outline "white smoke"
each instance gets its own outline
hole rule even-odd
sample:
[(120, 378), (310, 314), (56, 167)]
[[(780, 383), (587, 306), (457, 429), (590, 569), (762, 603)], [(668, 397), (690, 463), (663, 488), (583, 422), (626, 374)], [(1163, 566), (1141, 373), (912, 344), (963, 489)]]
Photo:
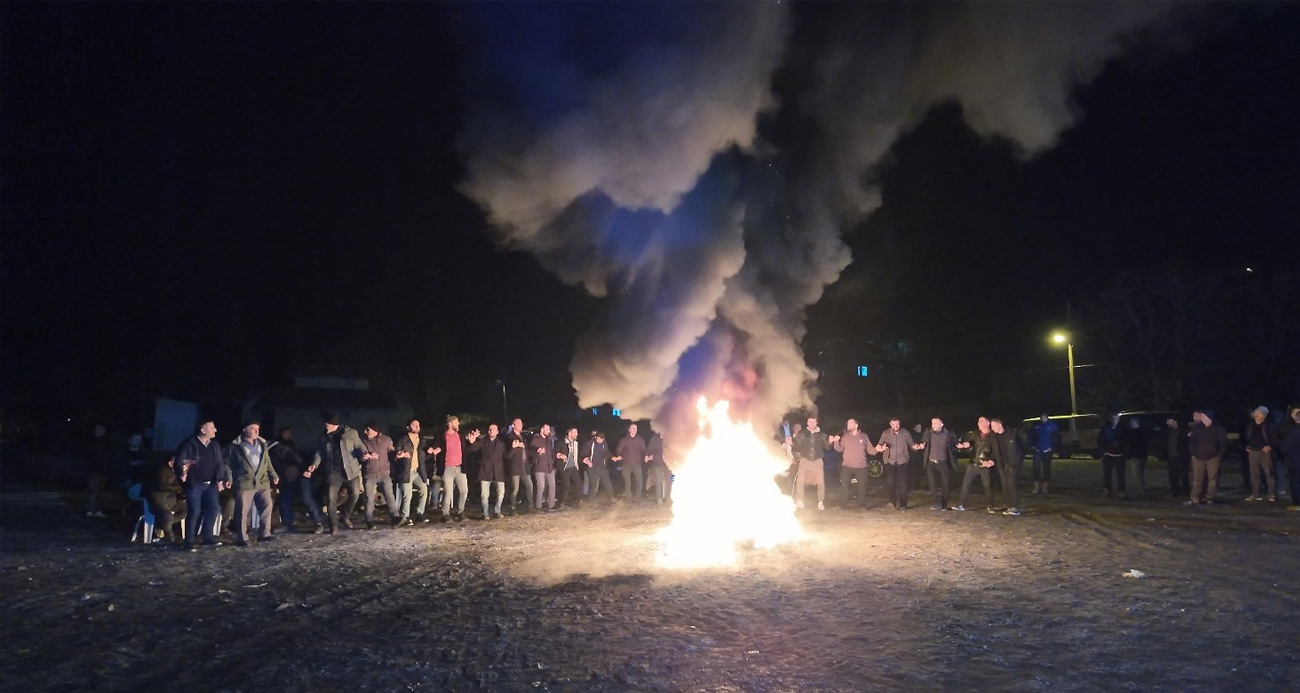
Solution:
[[(788, 408), (811, 405), (811, 376), (801, 349), (804, 313), (853, 259), (840, 237), (879, 206), (878, 193), (863, 181), (897, 138), (939, 101), (957, 100), (975, 131), (1014, 140), (1029, 154), (1048, 148), (1078, 116), (1069, 101), (1074, 85), (1093, 78), (1122, 48), (1125, 35), (1164, 16), (1169, 6), (1147, 3), (811, 4), (791, 11), (777, 4), (721, 3), (681, 21), (630, 32), (622, 59), (583, 82), (581, 67), (556, 62), (555, 85), (564, 87), (562, 112), (542, 119), (481, 104), (462, 142), (468, 169), (462, 190), (485, 209), (501, 246), (531, 252), (562, 280), (608, 299), (608, 311), (578, 343), (571, 370), (581, 406), (616, 403), (626, 416), (654, 418), (671, 444), (673, 430), (694, 428), (694, 398), (701, 392), (715, 396), (739, 389), (756, 419), (773, 420)], [(778, 105), (771, 86), (778, 67), (795, 83), (781, 90), (786, 102)], [(783, 135), (759, 137), (762, 114), (783, 125)]]

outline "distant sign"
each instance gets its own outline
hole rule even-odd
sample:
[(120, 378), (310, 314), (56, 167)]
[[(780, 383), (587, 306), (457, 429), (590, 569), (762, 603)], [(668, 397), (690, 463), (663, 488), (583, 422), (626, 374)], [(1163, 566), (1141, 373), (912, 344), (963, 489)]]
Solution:
[(856, 375), (859, 377), (868, 377), (869, 371), (868, 366), (863, 365), (856, 367)]
[(621, 409), (614, 408), (616, 409), (612, 409), (612, 415), (615, 417), (621, 417)]

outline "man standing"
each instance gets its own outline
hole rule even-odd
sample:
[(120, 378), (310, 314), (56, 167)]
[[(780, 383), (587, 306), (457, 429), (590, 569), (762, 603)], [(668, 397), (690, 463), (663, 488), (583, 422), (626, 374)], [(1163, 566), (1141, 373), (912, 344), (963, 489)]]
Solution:
[(845, 426), (845, 432), (833, 445), (834, 449), (842, 454), (842, 461), (840, 469), (840, 482), (843, 492), (842, 507), (846, 510), (856, 507), (862, 509), (867, 509), (867, 455), (876, 449), (866, 433), (860, 430), (858, 422), (854, 419), (848, 419)]
[(397, 527), (413, 525), (411, 509), (412, 492), (420, 495), (414, 516), (426, 524), (429, 520), (425, 514), (426, 506), (430, 500), (431, 490), (435, 488), (436, 481), (432, 462), (442, 448), (427, 444), (421, 439), (421, 422), (413, 417), (408, 423), (406, 433), (395, 442), (395, 464), (392, 471), (399, 506)]
[(611, 505), (614, 501), (612, 484), (607, 467), (607, 460), (609, 452), (604, 433), (596, 430), (591, 441), (583, 446), (585, 455), (582, 461), (588, 468), (588, 475), (590, 484), (588, 498), (594, 501), (603, 484)]
[(642, 468), (646, 455), (646, 445), (644, 439), (637, 437), (638, 428), (636, 423), (628, 425), (626, 436), (620, 440), (615, 449), (615, 455), (610, 460), (622, 462), (622, 474), (625, 484), (625, 499), (639, 501), (641, 497), (643, 478)]
[(1290, 407), (1288, 424), (1280, 436), (1281, 440), (1280, 446), (1284, 461), (1286, 463), (1291, 495), (1291, 503), (1285, 508), (1290, 511), (1300, 511), (1300, 407)]
[(1125, 435), (1125, 447), (1127, 459), (1134, 461), (1135, 474), (1138, 484), (1138, 494), (1144, 497), (1146, 493), (1145, 472), (1146, 463), (1149, 456), (1149, 442), (1147, 436), (1147, 431), (1142, 428), (1140, 418), (1135, 416), (1129, 419), (1128, 431)]
[(1166, 429), (1160, 451), (1164, 453), (1172, 498), (1178, 498), (1190, 496), (1187, 443), (1187, 432), (1182, 427), (1177, 419), (1171, 417), (1165, 421)]
[(1225, 429), (1213, 421), (1214, 411), (1207, 409), (1200, 409), (1193, 414), (1194, 422), (1188, 435), (1188, 447), (1191, 458), (1191, 470), (1192, 478), (1190, 498), (1184, 505), (1213, 504), (1216, 496), (1222, 456), (1227, 450), (1227, 437)]
[(538, 433), (534, 435), (529, 443), (528, 452), (535, 479), (535, 508), (540, 511), (545, 504), (546, 510), (554, 510), (556, 502), (555, 473), (556, 452), (551, 434), (551, 427), (544, 423)]
[(272, 506), (271, 485), (279, 485), (279, 477), (270, 460), (268, 443), (260, 437), (260, 422), (252, 421), (245, 424), (242, 430), (242, 436), (235, 439), (227, 449), (227, 463), (232, 480), (235, 499), (235, 545), (243, 547), (248, 545), (248, 531), (251, 508), (256, 505), (260, 522), (259, 542), (274, 540), (271, 528), (271, 510)]
[(319, 534), (323, 532), (324, 517), (315, 499), (311, 481), (302, 476), (302, 460), (293, 442), (291, 428), (281, 427), (278, 433), (277, 440), (268, 446), (268, 454), (281, 479), (280, 490), (281, 519), (286, 531), (293, 534), (295, 519), (294, 504), (300, 495), (315, 522), (314, 533)]
[[(505, 459), (509, 449), (504, 439), (500, 437), (498, 424), (489, 424), (487, 438), (481, 438), (477, 430), (470, 433), (468, 437), (470, 445), (468, 450), (480, 453), (478, 475), (481, 501), (484, 520), (501, 518), (505, 489)], [(490, 502), (493, 486), (496, 490), (496, 501), (494, 512)]]
[(660, 434), (652, 431), (647, 442), (645, 459), (648, 473), (646, 483), (647, 491), (651, 488), (656, 489), (654, 496), (656, 504), (662, 505), (669, 495), (670, 473), (664, 457), (664, 447), (663, 440)]
[(1277, 502), (1277, 481), (1274, 474), (1273, 455), (1278, 443), (1275, 432), (1267, 420), (1269, 409), (1262, 405), (1255, 408), (1252, 413), (1253, 421), (1248, 425), (1243, 439), (1246, 449), (1252, 493), (1246, 500), (1251, 501), (1265, 500), (1261, 493), (1261, 475), (1267, 480), (1268, 502)]
[(459, 418), (451, 414), (447, 419), (447, 425), (442, 448), (444, 452), (444, 469), (442, 477), (443, 496), (441, 521), (446, 522), (452, 519), (453, 490), (459, 490), (459, 499), (454, 517), (457, 522), (463, 521), (468, 488), (468, 480), (463, 468), (463, 446), (459, 431)]
[(956, 444), (958, 449), (971, 449), (970, 462), (964, 475), (959, 503), (954, 509), (964, 511), (971, 487), (976, 476), (980, 478), (985, 491), (988, 511), (992, 513), (996, 512), (990, 476), (990, 471), (995, 464), (993, 457), (994, 438), (992, 434), (990, 421), (985, 417), (979, 417), (977, 421), (977, 431), (973, 440)]
[(318, 438), (313, 462), (304, 473), (304, 477), (310, 479), (317, 469), (324, 465), (323, 474), (327, 475), (328, 484), (327, 507), (329, 514), (330, 534), (336, 534), (339, 526), (339, 495), (342, 488), (347, 487), (348, 497), (342, 516), (342, 525), (351, 530), (353, 526), (350, 518), (357, 504), (361, 487), (362, 460), (366, 450), (357, 431), (349, 427), (340, 425), (337, 415), (331, 414), (326, 417), (323, 432)]
[(817, 487), (818, 497), (817, 510), (824, 510), (825, 487), (824, 456), (826, 449), (840, 440), (840, 436), (828, 436), (819, 429), (817, 417), (809, 417), (805, 429), (796, 434), (790, 445), (798, 467), (795, 493), (796, 507), (800, 509), (804, 508), (805, 485), (814, 483)]
[(528, 467), (528, 456), (527, 451), (529, 436), (525, 433), (522, 420), (516, 417), (509, 426), (505, 435), (506, 442), (509, 447), (507, 459), (507, 471), (510, 477), (510, 506), (513, 513), (517, 512), (518, 495), (522, 484), (525, 493), (524, 500), (524, 508), (531, 508), (534, 500), (534, 492), (531, 471)]
[(567, 430), (565, 439), (560, 443), (560, 447), (556, 451), (556, 458), (561, 468), (559, 475), (563, 490), (561, 496), (562, 507), (569, 508), (579, 508), (581, 504), (582, 484), (580, 465), (580, 445), (578, 439), (578, 431), (576, 427), (572, 427)]
[(383, 492), (387, 510), (395, 525), (401, 520), (393, 488), (391, 462), (394, 451), (393, 440), (381, 432), (379, 424), (372, 421), (367, 424), (364, 430), (366, 451), (363, 456), (363, 475), (366, 498), (365, 515), (367, 531), (375, 529), (374, 514), (377, 493)]
[(908, 464), (911, 449), (915, 442), (910, 431), (901, 428), (900, 418), (890, 418), (890, 428), (883, 431), (878, 440), (877, 451), (883, 454), (884, 470), (890, 498), (889, 507), (901, 511), (907, 508), (910, 491), (910, 481)]
[(1119, 428), (1119, 416), (1116, 414), (1109, 417), (1106, 423), (1100, 430), (1098, 436), (1098, 444), (1102, 455), (1101, 460), (1102, 464), (1104, 496), (1112, 496), (1112, 475), (1116, 478), (1116, 485), (1119, 498), (1127, 498), (1126, 489), (1126, 458), (1127, 452), (1124, 432)]
[(214, 534), (219, 513), (219, 491), (229, 485), (228, 470), (224, 462), (222, 452), (215, 438), (217, 430), (213, 420), (203, 420), (197, 434), (184, 441), (175, 453), (177, 477), (185, 491), (187, 507), (184, 548), (190, 551), (195, 550), (195, 536), (201, 534), (203, 545), (220, 546)]
[(931, 420), (931, 427), (922, 434), (921, 442), (914, 445), (915, 449), (922, 451), (925, 464), (929, 489), (932, 496), (932, 510), (948, 511), (948, 494), (950, 486), (949, 475), (950, 468), (955, 467), (957, 456), (957, 437), (946, 429), (941, 419), (936, 417)]
[(994, 419), (989, 423), (995, 436), (994, 459), (999, 472), (1004, 494), (1008, 501), (1008, 508), (1003, 512), (1007, 515), (1019, 516), (1021, 512), (1018, 493), (1018, 475), (1023, 463), (1025, 452), (1025, 446), (1016, 431), (1006, 429), (1000, 419)]
[(103, 518), (107, 516), (99, 509), (100, 496), (107, 488), (112, 468), (112, 452), (106, 426), (100, 423), (94, 423), (89, 439), (85, 441), (84, 455), (87, 462), (88, 486), (85, 516), (89, 518)]
[(1030, 437), (1033, 444), (1033, 458), (1032, 479), (1034, 483), (1033, 494), (1047, 494), (1051, 478), (1051, 467), (1053, 450), (1058, 443), (1059, 435), (1059, 426), (1044, 412), (1030, 430)]

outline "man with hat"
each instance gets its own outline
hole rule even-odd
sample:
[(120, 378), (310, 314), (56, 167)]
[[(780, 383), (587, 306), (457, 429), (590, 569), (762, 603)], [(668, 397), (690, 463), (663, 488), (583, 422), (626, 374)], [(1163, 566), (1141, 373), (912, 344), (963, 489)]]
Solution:
[(367, 450), (363, 456), (363, 474), (366, 499), (365, 514), (367, 531), (375, 529), (374, 512), (377, 493), (383, 493), (387, 510), (396, 525), (401, 518), (394, 492), (390, 461), (394, 453), (394, 446), (390, 437), (383, 434), (379, 423), (370, 420), (364, 430), (365, 440), (363, 444)]
[(1252, 421), (1247, 427), (1243, 440), (1245, 444), (1252, 494), (1245, 499), (1249, 501), (1259, 501), (1264, 499), (1260, 492), (1261, 488), (1261, 475), (1266, 479), (1268, 495), (1267, 500), (1275, 503), (1277, 499), (1277, 483), (1274, 473), (1273, 454), (1277, 446), (1276, 434), (1267, 420), (1269, 409), (1262, 405), (1255, 408), (1252, 413)]
[(316, 451), (312, 463), (303, 474), (308, 479), (324, 464), (324, 473), (328, 474), (328, 494), (327, 499), (331, 534), (336, 534), (339, 523), (338, 507), (340, 490), (346, 485), (348, 496), (341, 523), (347, 528), (352, 529), (350, 517), (357, 504), (361, 487), (362, 463), (366, 450), (356, 430), (340, 424), (338, 414), (329, 414), (325, 416), (324, 431), (318, 438)]
[(237, 546), (247, 546), (250, 511), (255, 504), (260, 522), (258, 542), (276, 539), (271, 532), (272, 485), (278, 485), (280, 479), (270, 460), (268, 442), (260, 436), (260, 422), (250, 421), (244, 424), (241, 435), (234, 440), (227, 449), (227, 462), (235, 501), (234, 518), (236, 525), (234, 531)]
[(1194, 422), (1188, 435), (1188, 447), (1191, 458), (1192, 477), (1190, 499), (1183, 505), (1213, 504), (1217, 493), (1219, 475), (1222, 457), (1228, 446), (1226, 431), (1223, 427), (1214, 422), (1214, 411), (1209, 409), (1200, 409), (1193, 413)]

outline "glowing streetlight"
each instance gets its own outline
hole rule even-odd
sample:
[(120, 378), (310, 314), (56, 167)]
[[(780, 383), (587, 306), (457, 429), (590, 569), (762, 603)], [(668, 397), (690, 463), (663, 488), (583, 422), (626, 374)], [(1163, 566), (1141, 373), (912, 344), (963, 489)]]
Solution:
[(1069, 425), (1070, 435), (1072, 442), (1077, 445), (1078, 439), (1077, 422), (1077, 400), (1074, 369), (1073, 346), (1069, 333), (1057, 331), (1050, 336), (1054, 344), (1066, 344), (1068, 367), (1071, 407)]

